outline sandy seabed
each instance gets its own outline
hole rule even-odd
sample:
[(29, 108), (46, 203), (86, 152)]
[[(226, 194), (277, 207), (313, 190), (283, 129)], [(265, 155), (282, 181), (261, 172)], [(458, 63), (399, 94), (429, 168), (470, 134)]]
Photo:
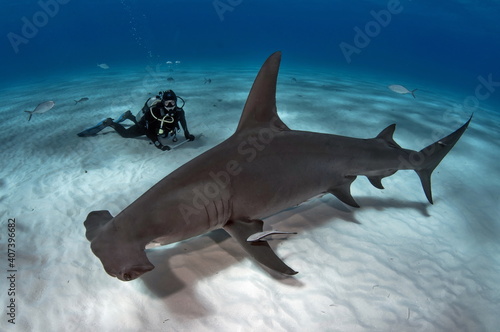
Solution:
[[(299, 233), (293, 236), (277, 237), (270, 243), (280, 257), (300, 274), (285, 279), (260, 267), (222, 230), (146, 252), (156, 268), (133, 282), (123, 282), (107, 275), (90, 249), (83, 224), (89, 211), (108, 209), (114, 216), (167, 174), (232, 135), (258, 67), (241, 70), (195, 68), (183, 67), (161, 73), (123, 68), (93, 69), (86, 75), (47, 78), (6, 88), (0, 95), (1, 109), (0, 243), (2, 280), (10, 276), (7, 246), (9, 235), (15, 238), (14, 279), (1, 285), (1, 330), (37, 331), (454, 331), (494, 331), (499, 327), (500, 223), (499, 114), (484, 105), (477, 106), (470, 127), (433, 174), (434, 206), (427, 202), (416, 173), (403, 171), (383, 180), (386, 190), (377, 190), (362, 176), (352, 184), (352, 193), (362, 208), (349, 208), (329, 194), (267, 218), (265, 228)], [(365, 138), (374, 137), (389, 124), (398, 123), (394, 138), (404, 148), (418, 150), (457, 129), (471, 114), (462, 105), (467, 95), (452, 95), (418, 86), (417, 98), (393, 93), (386, 85), (404, 83), (337, 73), (321, 74), (310, 71), (294, 71), (282, 68), (278, 85), (277, 103), (280, 116), (290, 128)], [(127, 109), (137, 112), (151, 93), (170, 87), (186, 100), (185, 109), (190, 131), (199, 138), (168, 152), (159, 151), (143, 139), (124, 139), (108, 129), (91, 138), (79, 138), (75, 134), (106, 117), (117, 117)], [(35, 114), (29, 123), (25, 111), (46, 100), (55, 100), (56, 106), (46, 114)], [(9, 302), (15, 300), (15, 325), (9, 322)], [(15, 227), (9, 230), (8, 223), (15, 218)], [(159, 85), (168, 76), (175, 80)], [(75, 104), (82, 96), (90, 100)], [(9, 295), (9, 283), (16, 293)]]

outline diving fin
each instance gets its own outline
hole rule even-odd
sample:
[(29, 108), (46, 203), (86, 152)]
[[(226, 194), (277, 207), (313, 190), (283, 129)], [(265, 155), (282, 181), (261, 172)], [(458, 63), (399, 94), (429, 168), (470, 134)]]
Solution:
[(116, 123), (120, 123), (128, 119), (136, 124), (137, 124), (136, 119), (132, 114), (130, 110), (128, 110), (122, 114), (115, 120), (113, 121)]
[(295, 275), (297, 272), (292, 269), (283, 262), (274, 252), (266, 241), (262, 241), (248, 242), (247, 239), (251, 236), (256, 233), (262, 232), (263, 228), (263, 220), (250, 220), (246, 221), (238, 220), (233, 221), (231, 220), (224, 225), (224, 230), (237, 240), (244, 250), (260, 263), (265, 266), (277, 272), (288, 275)]
[(85, 137), (94, 136), (98, 133), (105, 128), (109, 126), (107, 123), (106, 119), (103, 120), (94, 126), (88, 128), (77, 134), (80, 137)]

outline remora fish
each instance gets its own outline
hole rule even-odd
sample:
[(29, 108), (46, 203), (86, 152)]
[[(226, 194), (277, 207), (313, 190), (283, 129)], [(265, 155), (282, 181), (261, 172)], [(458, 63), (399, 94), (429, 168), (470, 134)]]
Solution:
[[(363, 139), (327, 134), (290, 130), (279, 117), (276, 110), (275, 95), (281, 53), (277, 52), (270, 56), (263, 65), (254, 82), (235, 133), (226, 140), (180, 167), (155, 185), (115, 217), (107, 211), (94, 211), (90, 213), (84, 223), (92, 251), (100, 260), (107, 273), (124, 281), (132, 280), (153, 269), (153, 265), (148, 259), (144, 249), (157, 245), (164, 245), (177, 242), (221, 228), (225, 230), (255, 259), (268, 268), (287, 275), (292, 275), (296, 273), (277, 256), (266, 241), (262, 241), (263, 223), (261, 219), (298, 204), (322, 193), (331, 193), (349, 206), (359, 207), (350, 193), (350, 184), (360, 175), (366, 176), (375, 187), (382, 189), (382, 178), (392, 175), (399, 170), (415, 170), (420, 177), (427, 199), (432, 203), (430, 180), (431, 173), (459, 139), (469, 124), (470, 119), (456, 131), (418, 152), (401, 148), (393, 139), (395, 125), (390, 125), (373, 139)], [(248, 241), (249, 237), (258, 241)]]
[(37, 113), (38, 114), (44, 113), (52, 109), (55, 104), (55, 102), (53, 101), (48, 101), (41, 103), (32, 111), (24, 111), (30, 114), (28, 120), (29, 122), (33, 114)]
[(389, 85), (388, 88), (393, 91), (400, 94), (408, 94), (408, 93), (412, 94), (413, 97), (416, 98), (414, 92), (418, 90), (419, 89), (415, 89), (411, 91), (404, 87), (405, 86), (399, 85)]

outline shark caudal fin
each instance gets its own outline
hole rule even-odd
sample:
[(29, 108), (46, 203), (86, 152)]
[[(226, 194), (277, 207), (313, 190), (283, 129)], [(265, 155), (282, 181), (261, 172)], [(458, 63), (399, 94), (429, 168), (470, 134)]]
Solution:
[(424, 158), (422, 163), (415, 170), (420, 179), (426, 196), (429, 202), (433, 204), (431, 188), (431, 175), (433, 171), (452, 148), (460, 138), (468, 126), (472, 118), (472, 115), (468, 121), (453, 133), (419, 151), (419, 155)]
[(276, 89), (277, 79), (281, 58), (281, 52), (275, 52), (268, 58), (262, 66), (253, 84), (242, 113), (236, 132), (242, 131), (248, 127), (263, 126), (273, 127), (280, 130), (290, 130), (279, 117), (277, 113), (276, 102)]

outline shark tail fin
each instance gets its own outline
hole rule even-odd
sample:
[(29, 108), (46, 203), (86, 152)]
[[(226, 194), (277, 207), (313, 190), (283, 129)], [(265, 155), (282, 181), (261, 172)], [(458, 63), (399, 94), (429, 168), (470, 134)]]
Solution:
[(84, 223), (86, 230), (86, 238), (91, 241), (98, 235), (100, 231), (102, 226), (106, 224), (109, 220), (113, 219), (113, 217), (108, 210), (101, 210), (99, 211), (94, 211), (90, 212), (86, 219)]
[(426, 196), (429, 202), (433, 204), (431, 188), (431, 174), (441, 161), (453, 147), (467, 128), (472, 118), (472, 115), (467, 122), (454, 132), (449, 135), (419, 151), (419, 155), (424, 158), (423, 162), (415, 170), (420, 179)]
[(411, 91), (412, 96), (415, 98), (416, 98), (415, 94), (413, 93), (419, 89), (415, 89)]

